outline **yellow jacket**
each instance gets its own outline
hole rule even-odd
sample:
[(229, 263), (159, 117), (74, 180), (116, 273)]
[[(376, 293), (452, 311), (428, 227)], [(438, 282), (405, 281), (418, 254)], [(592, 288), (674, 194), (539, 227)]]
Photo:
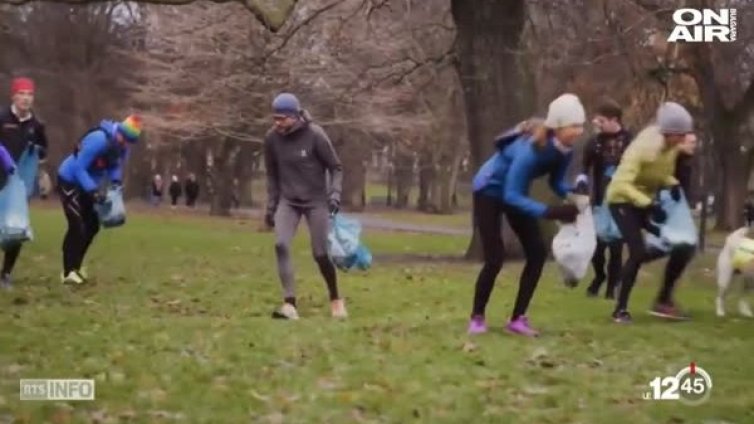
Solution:
[(606, 192), (606, 199), (608, 203), (630, 203), (638, 207), (645, 207), (649, 206), (660, 189), (678, 184), (678, 180), (674, 176), (676, 159), (679, 151), (674, 147), (670, 148), (665, 146), (664, 136), (661, 134), (658, 126), (654, 125), (646, 128), (637, 135), (627, 148), (614, 174)]

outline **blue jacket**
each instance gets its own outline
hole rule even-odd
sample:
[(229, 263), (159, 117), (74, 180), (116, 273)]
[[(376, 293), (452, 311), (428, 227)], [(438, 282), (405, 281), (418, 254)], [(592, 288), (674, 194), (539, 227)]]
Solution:
[(529, 197), (529, 190), (532, 182), (545, 174), (549, 174), (549, 185), (556, 194), (563, 198), (572, 188), (565, 182), (566, 174), (573, 152), (563, 153), (557, 148), (552, 137), (548, 137), (547, 143), (544, 148), (539, 148), (534, 145), (530, 136), (511, 131), (498, 138), (497, 143), (497, 152), (483, 165), (475, 176), (473, 182), (473, 190), (482, 194), (498, 198), (506, 204), (530, 216), (542, 217), (547, 209), (546, 205)]
[(122, 169), (126, 159), (128, 151), (127, 147), (118, 145), (115, 139), (118, 124), (108, 120), (103, 120), (98, 127), (86, 134), (81, 141), (77, 152), (70, 155), (63, 161), (58, 170), (58, 175), (61, 180), (71, 184), (75, 184), (87, 192), (95, 191), (106, 176), (111, 182), (122, 182)]

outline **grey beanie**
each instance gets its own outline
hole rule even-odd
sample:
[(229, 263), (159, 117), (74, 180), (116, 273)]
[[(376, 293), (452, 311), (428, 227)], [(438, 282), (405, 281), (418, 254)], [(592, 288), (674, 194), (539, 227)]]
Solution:
[(693, 132), (693, 119), (690, 113), (680, 104), (673, 102), (665, 102), (658, 108), (656, 120), (662, 134), (685, 134)]

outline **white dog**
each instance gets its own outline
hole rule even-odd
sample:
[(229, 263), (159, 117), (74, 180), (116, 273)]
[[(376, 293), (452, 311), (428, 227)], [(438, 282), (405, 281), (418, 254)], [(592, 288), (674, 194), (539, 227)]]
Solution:
[(742, 284), (742, 294), (738, 305), (740, 314), (747, 317), (754, 317), (750, 305), (746, 297), (754, 288), (754, 239), (747, 238), (749, 229), (745, 227), (732, 232), (726, 239), (725, 244), (718, 257), (717, 264), (717, 274), (718, 294), (716, 300), (717, 315), (721, 317), (725, 315), (725, 297), (735, 276), (741, 276)]

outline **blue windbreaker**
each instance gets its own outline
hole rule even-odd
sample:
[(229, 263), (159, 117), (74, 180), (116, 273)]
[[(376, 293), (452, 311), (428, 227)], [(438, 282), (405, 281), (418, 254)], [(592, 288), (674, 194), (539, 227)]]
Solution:
[(534, 180), (549, 173), (549, 185), (558, 196), (563, 197), (572, 189), (566, 182), (566, 173), (572, 157), (572, 152), (564, 153), (556, 147), (552, 137), (548, 137), (546, 145), (542, 148), (538, 148), (533, 142), (530, 135), (510, 131), (497, 138), (497, 151), (488, 161), (484, 163), (473, 179), (473, 190), (482, 194), (498, 198), (506, 204), (530, 216), (539, 217), (543, 216), (548, 206), (529, 197), (529, 189)]
[(76, 153), (70, 155), (63, 161), (58, 170), (58, 175), (60, 179), (71, 184), (75, 184), (85, 191), (90, 192), (96, 190), (103, 179), (107, 177), (111, 181), (122, 182), (122, 171), (128, 152), (127, 146), (119, 146), (115, 139), (118, 123), (104, 119), (98, 127), (84, 136)]

